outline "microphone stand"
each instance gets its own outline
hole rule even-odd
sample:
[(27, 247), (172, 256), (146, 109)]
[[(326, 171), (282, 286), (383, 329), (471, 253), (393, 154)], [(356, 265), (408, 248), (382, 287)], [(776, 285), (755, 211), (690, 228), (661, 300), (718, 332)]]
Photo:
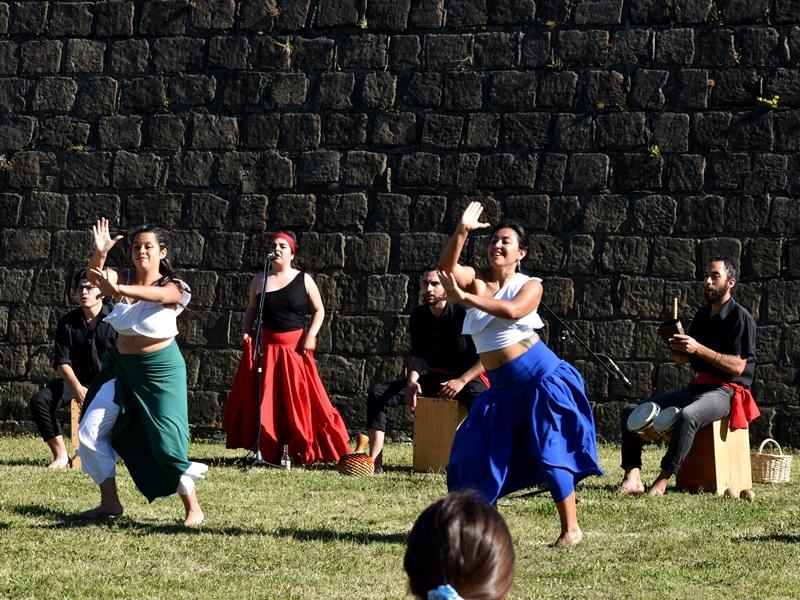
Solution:
[(262, 325), (262, 317), (267, 285), (267, 278), (271, 265), (271, 260), (274, 259), (274, 254), (268, 251), (265, 256), (259, 306), (255, 321), (256, 329), (253, 337), (254, 343), (251, 357), (256, 365), (255, 375), (256, 383), (254, 396), (257, 417), (256, 421), (257, 427), (257, 432), (255, 448), (253, 452), (253, 466), (279, 466), (264, 460), (260, 449), (261, 427), (261, 399), (263, 384), (263, 375)]
[(622, 381), (626, 387), (631, 387), (632, 383), (625, 375), (618, 365), (607, 355), (594, 352), (583, 340), (574, 329), (573, 329), (563, 320), (548, 306), (544, 302), (540, 302), (540, 306), (546, 310), (561, 326), (561, 333), (560, 338), (562, 342), (570, 335), (586, 350), (596, 362), (602, 366), (605, 371), (615, 379)]

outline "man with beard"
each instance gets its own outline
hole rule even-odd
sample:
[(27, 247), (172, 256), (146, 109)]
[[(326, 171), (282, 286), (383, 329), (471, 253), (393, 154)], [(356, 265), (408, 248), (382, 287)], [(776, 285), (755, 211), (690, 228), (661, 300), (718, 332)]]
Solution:
[(406, 378), (375, 386), (368, 396), (367, 421), (371, 457), (375, 464), (375, 473), (382, 470), (382, 452), (388, 416), (387, 408), (401, 405), (405, 401), (411, 410), (415, 409), (418, 395), (448, 399), (455, 399), (469, 408), (476, 397), (487, 388), (483, 369), (470, 336), (461, 333), (466, 310), (464, 306), (446, 302), (446, 293), (440, 283), (437, 270), (430, 268), (423, 272), (421, 284), (424, 302), (413, 310), (410, 316), (411, 357), (408, 362), (408, 373)]
[[(730, 415), (730, 429), (743, 428), (759, 414), (749, 390), (753, 382), (756, 356), (756, 324), (751, 314), (733, 299), (732, 290), (736, 284), (736, 270), (730, 259), (722, 256), (710, 260), (706, 267), (703, 280), (706, 305), (698, 310), (693, 319), (688, 334), (676, 334), (668, 340), (671, 350), (687, 354), (696, 375), (687, 388), (661, 394), (648, 399), (663, 408), (674, 406), (682, 409), (679, 420), (673, 429), (668, 449), (661, 462), (661, 471), (648, 492), (651, 495), (664, 495), (670, 476), (677, 473), (692, 445), (696, 432), (706, 425)], [(621, 414), (622, 430), (622, 467), (625, 473), (619, 489), (622, 494), (637, 494), (645, 492), (640, 476), (642, 440), (626, 428), (627, 417), (641, 402), (624, 406)]]

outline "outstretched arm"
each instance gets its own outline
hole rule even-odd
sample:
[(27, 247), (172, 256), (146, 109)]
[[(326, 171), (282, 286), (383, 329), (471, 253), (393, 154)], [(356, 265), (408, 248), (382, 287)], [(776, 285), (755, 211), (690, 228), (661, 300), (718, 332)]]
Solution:
[(518, 319), (529, 314), (539, 306), (543, 292), (543, 285), (537, 280), (531, 280), (524, 284), (515, 297), (509, 300), (500, 300), (467, 292), (460, 288), (456, 279), (452, 273), (439, 272), (439, 278), (448, 295), (449, 300), (477, 308), (496, 317), (506, 319)]
[(440, 256), (439, 265), (442, 270), (452, 273), (461, 288), (468, 288), (475, 278), (475, 271), (471, 267), (459, 265), (458, 260), (468, 237), (469, 232), (478, 229), (489, 227), (490, 224), (479, 221), (484, 206), (479, 202), (475, 201), (470, 203), (466, 208), (453, 234), (448, 241)]

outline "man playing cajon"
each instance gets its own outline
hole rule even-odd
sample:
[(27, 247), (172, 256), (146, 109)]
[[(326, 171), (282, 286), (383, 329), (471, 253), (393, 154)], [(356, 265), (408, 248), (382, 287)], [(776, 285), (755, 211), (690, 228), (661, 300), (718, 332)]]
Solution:
[(68, 466), (69, 458), (56, 412), (74, 398), (81, 406), (87, 392), (87, 388), (100, 369), (102, 356), (106, 351), (115, 347), (116, 333), (104, 320), (110, 309), (104, 305), (100, 290), (86, 279), (85, 270), (75, 275), (74, 286), (79, 306), (62, 317), (57, 326), (54, 347), (54, 364), (59, 376), (46, 384), (30, 400), (31, 414), (42, 438), (51, 450), (53, 458), (49, 468), (63, 468)]
[(375, 472), (380, 472), (382, 464), (382, 450), (388, 417), (386, 408), (400, 405), (405, 400), (411, 410), (415, 409), (418, 395), (457, 400), (469, 408), (475, 398), (487, 388), (481, 376), (484, 370), (480, 362), (470, 337), (461, 333), (466, 310), (464, 306), (446, 302), (446, 296), (435, 269), (429, 269), (423, 272), (421, 284), (424, 302), (413, 310), (410, 316), (411, 354), (408, 364), (407, 378), (377, 385), (369, 392), (367, 408), (367, 422), (370, 447), (370, 456), (375, 462)]
[[(688, 334), (674, 334), (668, 342), (672, 351), (686, 354), (696, 374), (689, 387), (657, 395), (648, 400), (663, 408), (674, 406), (682, 408), (681, 415), (673, 430), (667, 451), (661, 462), (661, 471), (648, 493), (652, 495), (664, 495), (670, 476), (677, 473), (692, 446), (696, 432), (704, 426), (730, 415), (730, 429), (741, 429), (760, 414), (749, 391), (753, 381), (756, 357), (756, 324), (751, 314), (733, 299), (732, 291), (736, 283), (736, 270), (729, 258), (719, 257), (709, 261), (705, 268), (703, 281), (706, 304), (694, 316)], [(640, 473), (643, 441), (626, 427), (628, 417), (635, 408), (644, 401), (624, 406), (621, 414), (622, 432), (622, 463), (624, 477), (619, 489), (622, 494), (637, 494), (645, 492)]]

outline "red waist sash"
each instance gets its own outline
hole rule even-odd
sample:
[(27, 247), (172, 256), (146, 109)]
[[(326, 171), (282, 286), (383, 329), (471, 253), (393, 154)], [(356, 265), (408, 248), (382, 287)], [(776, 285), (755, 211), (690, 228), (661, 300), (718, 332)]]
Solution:
[(725, 387), (733, 389), (734, 393), (731, 399), (731, 406), (729, 418), (729, 430), (746, 429), (749, 423), (761, 415), (750, 390), (739, 384), (721, 379), (705, 372), (698, 371), (692, 383), (699, 385), (721, 385)]
[[(450, 375), (456, 378), (460, 376), (460, 373), (451, 372), (451, 371), (443, 369), (432, 367), (427, 367), (427, 370), (433, 372), (441, 374)], [(488, 390), (490, 386), (489, 380), (484, 371), (477, 377), (482, 381)]]

